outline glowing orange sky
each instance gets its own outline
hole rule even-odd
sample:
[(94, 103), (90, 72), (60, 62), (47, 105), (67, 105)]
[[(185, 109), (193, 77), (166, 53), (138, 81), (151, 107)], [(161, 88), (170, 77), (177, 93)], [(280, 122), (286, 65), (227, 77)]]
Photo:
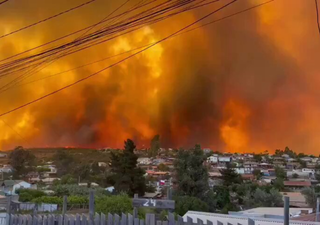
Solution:
[[(320, 39), (316, 25), (315, 9), (313, 1), (289, 0), (276, 0), (269, 4), (220, 22), (169, 40), (79, 85), (2, 118), (22, 136), (23, 140), (11, 129), (0, 121), (0, 149), (7, 149), (19, 145), (30, 147), (37, 146), (79, 146), (102, 147), (122, 147), (124, 138), (133, 138), (139, 146), (148, 146), (151, 138), (159, 133), (164, 147), (189, 147), (197, 143), (215, 150), (236, 151), (271, 151), (288, 146), (295, 151), (318, 154), (320, 147), (320, 125), (319, 75)], [(193, 21), (217, 6), (213, 6), (181, 15), (160, 24), (149, 26), (131, 34), (62, 59), (42, 71), (30, 80), (53, 74), (146, 44), (158, 40)], [(98, 1), (83, 8), (17, 34), (0, 39), (0, 58), (6, 57), (46, 42), (99, 21), (121, 3)], [(0, 6), (0, 35), (4, 34), (79, 4), (79, 0), (18, 1), (12, 1)], [(102, 68), (124, 57), (120, 56), (110, 60), (11, 90), (0, 94), (0, 111), (3, 112), (70, 83)], [(233, 6), (207, 20), (213, 20), (265, 1), (255, 0), (241, 0)], [(1, 86), (9, 80), (0, 80)]]

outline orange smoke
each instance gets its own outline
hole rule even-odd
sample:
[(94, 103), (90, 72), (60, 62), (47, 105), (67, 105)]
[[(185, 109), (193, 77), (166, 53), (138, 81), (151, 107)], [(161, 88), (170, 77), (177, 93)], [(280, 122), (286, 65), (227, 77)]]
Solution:
[[(298, 152), (312, 153), (319, 152), (320, 114), (319, 90), (320, 80), (319, 76), (320, 38), (317, 33), (314, 6), (310, 1), (293, 0), (289, 3), (285, 1), (276, 1), (264, 6), (171, 39), (83, 83), (2, 118), (14, 129), (11, 129), (0, 120), (0, 149), (6, 149), (21, 145), (28, 147), (56, 146), (107, 147), (122, 147), (126, 138), (133, 138), (139, 147), (148, 146), (153, 135), (160, 134), (163, 147), (190, 147), (197, 143), (214, 150), (227, 151), (254, 152), (270, 151), (287, 146)], [(168, 35), (196, 19), (206, 11), (217, 8), (213, 5), (207, 8), (177, 16), (170, 20), (149, 26), (105, 44), (94, 47), (59, 60), (26, 81), (30, 81), (54, 74), (153, 42)], [(88, 6), (33, 28), (0, 40), (0, 59), (8, 57), (99, 21), (111, 10), (118, 6), (119, 1), (98, 1)], [(0, 113), (39, 97), (97, 71), (129, 55), (125, 54), (120, 56), (34, 83), (22, 86), (0, 94)], [(0, 7), (1, 22), (0, 36), (11, 31), (78, 4), (76, 0), (65, 1), (61, 0), (51, 1), (31, 0), (33, 1), (10, 2)], [(248, 0), (238, 2), (233, 6), (207, 20), (208, 21), (222, 17), (265, 1)], [(14, 78), (0, 79), (0, 87)]]
[(248, 147), (249, 141), (248, 132), (246, 127), (247, 119), (250, 115), (249, 110), (235, 101), (227, 102), (224, 110), (224, 114), (225, 118), (221, 126), (220, 130), (222, 139), (226, 145), (226, 150), (234, 152), (248, 152)]

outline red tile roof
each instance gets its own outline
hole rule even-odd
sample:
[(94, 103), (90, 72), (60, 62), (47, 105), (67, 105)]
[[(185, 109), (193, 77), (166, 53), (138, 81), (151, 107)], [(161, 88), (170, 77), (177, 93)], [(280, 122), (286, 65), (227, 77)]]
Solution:
[(311, 186), (311, 182), (309, 181), (284, 181), (284, 186), (294, 186), (305, 187), (309, 187)]

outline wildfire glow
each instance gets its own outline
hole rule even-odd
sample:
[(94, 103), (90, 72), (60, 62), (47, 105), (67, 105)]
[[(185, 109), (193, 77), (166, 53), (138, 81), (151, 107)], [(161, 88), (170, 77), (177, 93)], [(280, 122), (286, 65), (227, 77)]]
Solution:
[[(170, 39), (82, 83), (3, 118), (16, 132), (0, 121), (0, 149), (6, 149), (21, 145), (28, 147), (53, 146), (109, 147), (122, 147), (125, 138), (133, 138), (138, 146), (147, 146), (154, 135), (160, 134), (163, 147), (190, 147), (198, 143), (216, 150), (227, 151), (270, 151), (287, 146), (298, 152), (314, 153), (319, 151), (320, 114), (320, 78), (319, 74), (320, 40), (317, 33), (314, 6), (310, 1), (292, 0), (289, 5), (287, 1), (276, 1), (261, 7), (197, 30)], [(164, 22), (146, 27), (111, 41), (58, 60), (33, 77), (27, 78), (26, 82), (48, 76), (133, 49), (156, 41), (192, 22), (206, 11), (217, 7), (211, 6), (204, 9), (186, 13)], [(10, 56), (100, 21), (110, 9), (118, 7), (119, 1), (98, 1), (88, 7), (0, 40), (0, 59)], [(131, 53), (127, 53), (122, 55), (50, 78), (16, 88), (0, 94), (0, 112), (4, 112), (93, 73), (126, 57)], [(75, 0), (66, 1), (62, 0), (50, 1), (33, 0), (19, 2), (18, 8), (15, 1), (0, 6), (0, 35), (29, 24), (79, 3)], [(240, 1), (231, 8), (212, 17), (208, 21), (219, 18), (265, 1)], [(12, 80), (14, 76), (0, 79), (0, 86)], [(23, 135), (23, 141), (16, 133)]]

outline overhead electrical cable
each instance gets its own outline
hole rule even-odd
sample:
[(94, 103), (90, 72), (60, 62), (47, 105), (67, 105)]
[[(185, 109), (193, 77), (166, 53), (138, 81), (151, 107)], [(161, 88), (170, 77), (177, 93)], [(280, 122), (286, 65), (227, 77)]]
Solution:
[(34, 23), (21, 28), (14, 31), (8, 33), (1, 36), (0, 35), (0, 39), (14, 34), (27, 29), (32, 27), (38, 25), (47, 21), (55, 18), (70, 12), (83, 7), (97, 0), (91, 0), (89, 1), (88, 1), (79, 5), (64, 11), (49, 17)]
[[(148, 9), (143, 12), (130, 17), (117, 23), (97, 31), (85, 36), (81, 39), (70, 42), (57, 47), (46, 50), (34, 55), (14, 60), (0, 65), (0, 72), (4, 75), (2, 76), (12, 73), (17, 72), (17, 70), (28, 70), (27, 73), (30, 72), (29, 68), (33, 69), (38, 67), (43, 64), (43, 62), (49, 63), (48, 59), (54, 55), (59, 57), (54, 58), (60, 58), (91, 47), (111, 40), (124, 34), (132, 32), (145, 26), (150, 25), (169, 18), (183, 12), (189, 11), (208, 4), (201, 4), (207, 0), (200, 1), (194, 0), (189, 0), (187, 3), (180, 0), (176, 1), (167, 0), (166, 4), (162, 3), (152, 8), (152, 10)], [(26, 74), (21, 75), (0, 88), (0, 90), (5, 89), (11, 85), (24, 78)], [(218, 1), (217, 0), (209, 2), (211, 4)], [(76, 50), (69, 51), (74, 48)]]
[(48, 97), (60, 92), (73, 86), (86, 80), (103, 72), (104, 71), (122, 63), (123, 62), (151, 48), (156, 45), (165, 41), (171, 37), (189, 28), (207, 18), (214, 14), (231, 5), (236, 2), (238, 1), (236, 0), (232, 0), (232, 1), (213, 11), (198, 19), (186, 26), (171, 34), (151, 45), (129, 56), (98, 71), (90, 75), (76, 81), (70, 84), (56, 90), (36, 99), (24, 104), (5, 112), (1, 113), (0, 116), (1, 117), (5, 115), (9, 114), (25, 107), (40, 101)]
[(320, 36), (320, 22), (319, 13), (318, 0), (315, 0), (316, 11), (317, 25), (318, 31)]
[[(15, 86), (15, 88), (16, 88), (33, 83), (50, 78), (63, 74), (76, 70), (95, 64), (106, 60), (126, 54), (140, 49), (148, 46), (154, 43), (156, 42), (154, 42), (148, 44), (119, 53), (115, 55), (109, 56), (95, 61), (75, 67), (67, 70), (63, 71), (50, 75), (37, 79)], [(201, 28), (205, 27), (232, 17), (251, 10), (262, 6), (272, 2), (276, 0), (271, 0), (266, 2), (265, 2), (248, 8), (229, 15), (220, 18), (203, 24), (199, 26), (186, 30), (185, 31), (171, 37), (172, 38), (191, 32)], [(12, 88), (8, 89), (9, 90)]]

